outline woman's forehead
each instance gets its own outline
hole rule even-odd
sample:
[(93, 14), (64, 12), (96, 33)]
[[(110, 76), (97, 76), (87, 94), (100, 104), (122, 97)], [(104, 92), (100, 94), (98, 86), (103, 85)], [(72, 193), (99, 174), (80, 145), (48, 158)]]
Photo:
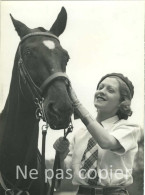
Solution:
[(111, 86), (117, 88), (119, 88), (119, 83), (117, 79), (116, 78), (108, 77), (104, 79), (99, 85), (105, 84), (103, 85)]

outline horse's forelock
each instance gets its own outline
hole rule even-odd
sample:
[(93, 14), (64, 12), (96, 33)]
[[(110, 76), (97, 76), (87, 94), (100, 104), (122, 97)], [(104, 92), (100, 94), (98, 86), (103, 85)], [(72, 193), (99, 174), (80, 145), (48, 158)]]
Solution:
[(47, 32), (47, 30), (42, 27), (38, 27), (38, 29), (42, 32)]

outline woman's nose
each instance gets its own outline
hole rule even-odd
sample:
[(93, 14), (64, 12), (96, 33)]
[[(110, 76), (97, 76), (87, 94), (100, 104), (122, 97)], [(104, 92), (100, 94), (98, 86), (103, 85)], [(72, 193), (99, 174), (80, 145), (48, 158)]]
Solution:
[(99, 90), (105, 93), (107, 89), (107, 87), (105, 86)]
[(104, 88), (102, 89), (100, 89), (96, 91), (95, 96), (99, 95), (97, 94), (101, 94), (105, 95), (106, 91), (106, 89)]

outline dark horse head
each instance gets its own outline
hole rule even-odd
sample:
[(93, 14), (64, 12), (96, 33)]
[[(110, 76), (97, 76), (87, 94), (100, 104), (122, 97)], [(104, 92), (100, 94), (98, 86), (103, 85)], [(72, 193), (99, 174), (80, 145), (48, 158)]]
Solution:
[[(66, 24), (67, 17), (66, 12), (63, 7), (55, 22), (52, 26), (50, 30), (48, 31), (41, 27), (33, 29), (28, 28), (27, 26), (11, 17), (16, 30), (21, 39), (21, 42), (19, 46), (18, 51), (19, 58), (21, 57), (26, 70), (34, 85), (32, 87), (38, 86), (36, 90), (40, 92), (44, 99), (44, 109), (47, 121), (52, 129), (60, 129), (65, 128), (68, 126), (72, 112), (72, 105), (69, 97), (67, 91), (66, 82), (63, 78), (63, 74), (61, 74), (66, 72), (66, 66), (69, 59), (68, 52), (61, 46), (58, 38), (60, 34), (62, 34), (65, 28)], [(29, 88), (23, 90), (23, 93), (26, 98), (31, 101), (32, 94), (28, 95), (27, 90), (28, 92)], [(50, 77), (54, 78), (51, 81)]]
[[(61, 46), (58, 38), (60, 34), (62, 34), (66, 25), (67, 15), (65, 9), (62, 8), (56, 20), (49, 31), (41, 27), (31, 29), (21, 22), (15, 19), (11, 16), (12, 21), (21, 40), (16, 53), (12, 76), (9, 93), (5, 106), (0, 116), (0, 178), (2, 176), (7, 186), (17, 193), (19, 189), (23, 191), (28, 191), (33, 195), (40, 195), (39, 186), (31, 182), (31, 178), (29, 174), (30, 171), (38, 167), (37, 158), (38, 132), (39, 128), (39, 121), (35, 115), (40, 116), (41, 113), (45, 122), (46, 120), (52, 129), (60, 129), (68, 127), (72, 111), (72, 104), (67, 91), (67, 86), (69, 83), (66, 73), (66, 66), (69, 59), (68, 52)], [(23, 178), (23, 176), (18, 168), (27, 174), (28, 178)], [(42, 110), (39, 110), (41, 106)], [(1, 193), (1, 187), (0, 189), (0, 195)]]

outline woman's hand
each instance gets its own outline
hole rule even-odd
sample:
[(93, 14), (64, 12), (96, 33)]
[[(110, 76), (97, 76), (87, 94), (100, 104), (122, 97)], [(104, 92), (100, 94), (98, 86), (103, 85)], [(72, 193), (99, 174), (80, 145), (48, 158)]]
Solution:
[(58, 152), (59, 152), (60, 158), (62, 160), (64, 160), (69, 152), (70, 151), (69, 148), (69, 144), (70, 144), (68, 140), (69, 139), (63, 139), (65, 138), (61, 137), (60, 138), (56, 140), (53, 146), (54, 149)]
[(76, 94), (71, 85), (68, 87), (68, 92), (70, 97), (72, 101), (74, 106), (77, 107), (80, 103), (80, 101), (78, 99)]
[(68, 92), (73, 103), (74, 109), (74, 119), (76, 119), (80, 118), (83, 122), (85, 124), (83, 120), (85, 116), (90, 114), (89, 113), (83, 106), (78, 99), (75, 92), (72, 87), (73, 86), (69, 85), (68, 90)]

